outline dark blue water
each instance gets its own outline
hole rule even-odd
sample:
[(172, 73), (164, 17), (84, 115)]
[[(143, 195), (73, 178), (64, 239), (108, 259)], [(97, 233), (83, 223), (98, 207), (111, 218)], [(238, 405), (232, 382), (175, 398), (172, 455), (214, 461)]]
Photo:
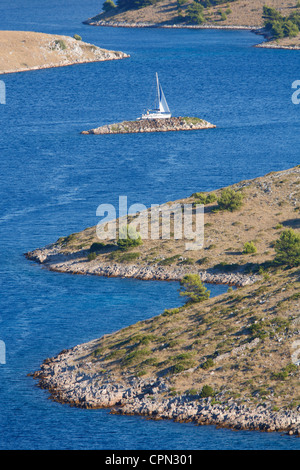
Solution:
[[(76, 344), (91, 340), (143, 319), (159, 314), (165, 308), (181, 305), (177, 284), (67, 275), (49, 272), (25, 259), (23, 253), (56, 240), (60, 237), (97, 223), (96, 210), (100, 203), (116, 204), (120, 195), (127, 195), (129, 205), (138, 202), (147, 205), (178, 199), (196, 191), (209, 190), (299, 164), (300, 108), (291, 103), (291, 83), (300, 77), (298, 52), (255, 49), (251, 46), (262, 39), (249, 32), (95, 28), (82, 25), (81, 21), (97, 13), (99, 9), (97, 1), (15, 1), (12, 5), (0, 3), (0, 28), (36, 31), (71, 35), (80, 34), (84, 40), (109, 49), (122, 50), (132, 55), (128, 60), (82, 65), (2, 76), (7, 89), (7, 105), (0, 105), (0, 182), (0, 257), (1, 312), (0, 319), (0, 339), (6, 343), (6, 364), (0, 364), (0, 449), (300, 449), (300, 440), (277, 434), (241, 432), (167, 422), (154, 422), (135, 417), (112, 416), (105, 409), (96, 411), (75, 409), (48, 401), (48, 393), (39, 389), (27, 374), (37, 369), (44, 359)], [(217, 124), (217, 129), (199, 132), (112, 136), (82, 136), (79, 132), (109, 122), (137, 118), (149, 103), (149, 95), (156, 70), (160, 77), (173, 115), (197, 115)], [(213, 296), (222, 293), (227, 287), (210, 286)]]

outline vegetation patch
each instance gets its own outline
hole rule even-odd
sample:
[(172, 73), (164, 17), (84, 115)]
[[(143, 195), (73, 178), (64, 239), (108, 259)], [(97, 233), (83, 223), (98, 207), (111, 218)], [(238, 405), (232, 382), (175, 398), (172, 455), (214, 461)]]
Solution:
[(224, 210), (232, 212), (237, 210), (241, 208), (243, 201), (244, 196), (243, 195), (240, 191), (235, 191), (234, 189), (230, 188), (225, 188), (221, 193), (220, 197), (218, 199), (218, 207), (220, 210)]
[(300, 235), (291, 229), (287, 229), (282, 232), (279, 239), (276, 242), (274, 247), (276, 252), (275, 263), (281, 265), (286, 265), (290, 267), (300, 266)]
[(243, 249), (243, 253), (246, 254), (253, 254), (257, 252), (257, 249), (252, 240), (251, 242), (245, 242)]
[(187, 297), (187, 302), (202, 302), (208, 299), (210, 295), (210, 291), (203, 285), (199, 275), (195, 274), (189, 274), (184, 276), (180, 283), (181, 288), (180, 295), (186, 297)]
[(292, 38), (297, 36), (299, 34), (300, 22), (300, 12), (293, 12), (287, 16), (283, 16), (279, 11), (274, 8), (265, 5), (263, 8), (264, 25), (267, 31), (271, 34), (274, 39), (280, 39), (286, 37)]
[(143, 244), (140, 234), (137, 232), (135, 228), (129, 225), (125, 226), (127, 227), (122, 227), (117, 242), (118, 247), (122, 250), (126, 250), (132, 247), (134, 247), (139, 246)]

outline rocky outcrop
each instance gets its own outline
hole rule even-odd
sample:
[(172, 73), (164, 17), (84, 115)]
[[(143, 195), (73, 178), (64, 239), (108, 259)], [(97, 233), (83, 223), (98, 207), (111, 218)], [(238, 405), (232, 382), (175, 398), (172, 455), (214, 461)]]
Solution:
[(70, 254), (60, 253), (59, 248), (50, 246), (49, 248), (39, 249), (26, 253), (25, 256), (29, 259), (44, 265), (47, 268), (52, 271), (68, 273), (72, 274), (95, 275), (107, 277), (113, 277), (132, 278), (144, 280), (180, 281), (186, 274), (194, 273), (199, 275), (203, 282), (217, 284), (226, 284), (232, 286), (240, 287), (252, 284), (261, 278), (261, 276), (255, 275), (248, 275), (241, 273), (224, 273), (211, 270), (200, 270), (193, 266), (161, 266), (158, 264), (145, 265), (139, 264), (125, 264), (113, 262), (107, 264), (96, 260), (92, 261), (86, 261), (87, 252), (83, 251)]
[(270, 405), (263, 404), (256, 406), (244, 404), (238, 404), (232, 399), (222, 402), (222, 396), (218, 397), (218, 404), (210, 398), (202, 398), (198, 396), (185, 395), (169, 397), (170, 385), (167, 378), (154, 378), (141, 379), (124, 375), (121, 380), (100, 370), (94, 370), (91, 362), (83, 361), (95, 348), (97, 342), (93, 341), (61, 352), (57, 357), (45, 360), (40, 369), (31, 375), (39, 381), (39, 386), (50, 391), (53, 400), (65, 404), (82, 408), (112, 408), (112, 413), (127, 415), (140, 415), (149, 417), (153, 419), (169, 419), (181, 422), (192, 422), (199, 425), (206, 424), (235, 429), (285, 432), (291, 435), (300, 435), (300, 407), (296, 410), (288, 410), (274, 411)]
[(106, 125), (86, 131), (80, 132), (83, 134), (115, 134), (138, 133), (158, 132), (177, 131), (199, 130), (202, 129), (215, 128), (216, 126), (204, 120), (198, 118), (176, 117), (172, 117), (168, 119), (148, 119), (132, 121), (126, 121), (119, 123)]
[(168, 24), (149, 22), (143, 22), (139, 21), (133, 22), (100, 19), (100, 15), (97, 16), (84, 21), (83, 24), (94, 26), (99, 26), (131, 28), (153, 28), (176, 29), (205, 29), (238, 30), (254, 30), (258, 28), (258, 26), (242, 25), (223, 25), (221, 26), (217, 24), (188, 24), (180, 23)]

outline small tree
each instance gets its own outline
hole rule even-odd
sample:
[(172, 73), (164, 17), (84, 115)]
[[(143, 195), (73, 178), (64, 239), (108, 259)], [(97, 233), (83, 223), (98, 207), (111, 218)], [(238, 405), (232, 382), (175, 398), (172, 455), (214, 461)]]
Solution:
[(291, 20), (288, 20), (284, 22), (283, 27), (284, 35), (289, 37), (290, 38), (296, 37), (299, 33), (299, 29), (296, 23), (295, 25)]
[(127, 250), (129, 248), (138, 246), (142, 244), (143, 243), (140, 235), (136, 230), (135, 228), (128, 225), (126, 227), (122, 227), (120, 231), (119, 237), (117, 243), (118, 247), (123, 250)]
[(240, 192), (234, 191), (233, 189), (229, 188), (225, 188), (222, 192), (220, 198), (218, 198), (218, 203), (219, 209), (223, 210), (227, 210), (232, 212), (238, 209), (242, 206), (243, 198), (243, 194)]
[(105, 13), (106, 13), (110, 11), (115, 9), (116, 7), (115, 2), (114, 4), (113, 0), (106, 0), (104, 3), (102, 8)]
[(266, 21), (278, 21), (283, 19), (283, 17), (280, 12), (275, 9), (276, 8), (270, 7), (265, 5), (264, 7), (263, 5), (263, 19)]
[(200, 396), (202, 398), (212, 397), (215, 396), (215, 392), (212, 387), (208, 385), (204, 385), (201, 391)]
[(193, 1), (191, 5), (187, 8), (186, 13), (186, 19), (191, 23), (197, 24), (201, 24), (204, 22), (203, 11), (203, 6)]
[(291, 229), (287, 229), (282, 232), (279, 239), (275, 243), (274, 247), (277, 254), (275, 258), (275, 263), (292, 267), (300, 266), (300, 235)]
[(180, 283), (181, 286), (180, 293), (181, 296), (187, 296), (187, 302), (201, 302), (209, 298), (211, 292), (203, 285), (199, 275), (195, 274), (189, 274), (184, 276)]
[(90, 252), (88, 255), (88, 260), (91, 261), (95, 260), (97, 256), (98, 255), (94, 252)]
[(252, 241), (250, 242), (245, 242), (243, 250), (244, 255), (245, 254), (253, 254), (257, 252), (257, 249), (254, 243)]

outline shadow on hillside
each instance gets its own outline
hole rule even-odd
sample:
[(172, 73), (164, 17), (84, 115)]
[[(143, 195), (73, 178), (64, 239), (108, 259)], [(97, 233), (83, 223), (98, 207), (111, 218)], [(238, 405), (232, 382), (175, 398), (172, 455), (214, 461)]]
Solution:
[(294, 218), (296, 219), (290, 219), (283, 222), (282, 223), (283, 226), (288, 227), (295, 229), (299, 229), (300, 227), (300, 219), (298, 218)]

